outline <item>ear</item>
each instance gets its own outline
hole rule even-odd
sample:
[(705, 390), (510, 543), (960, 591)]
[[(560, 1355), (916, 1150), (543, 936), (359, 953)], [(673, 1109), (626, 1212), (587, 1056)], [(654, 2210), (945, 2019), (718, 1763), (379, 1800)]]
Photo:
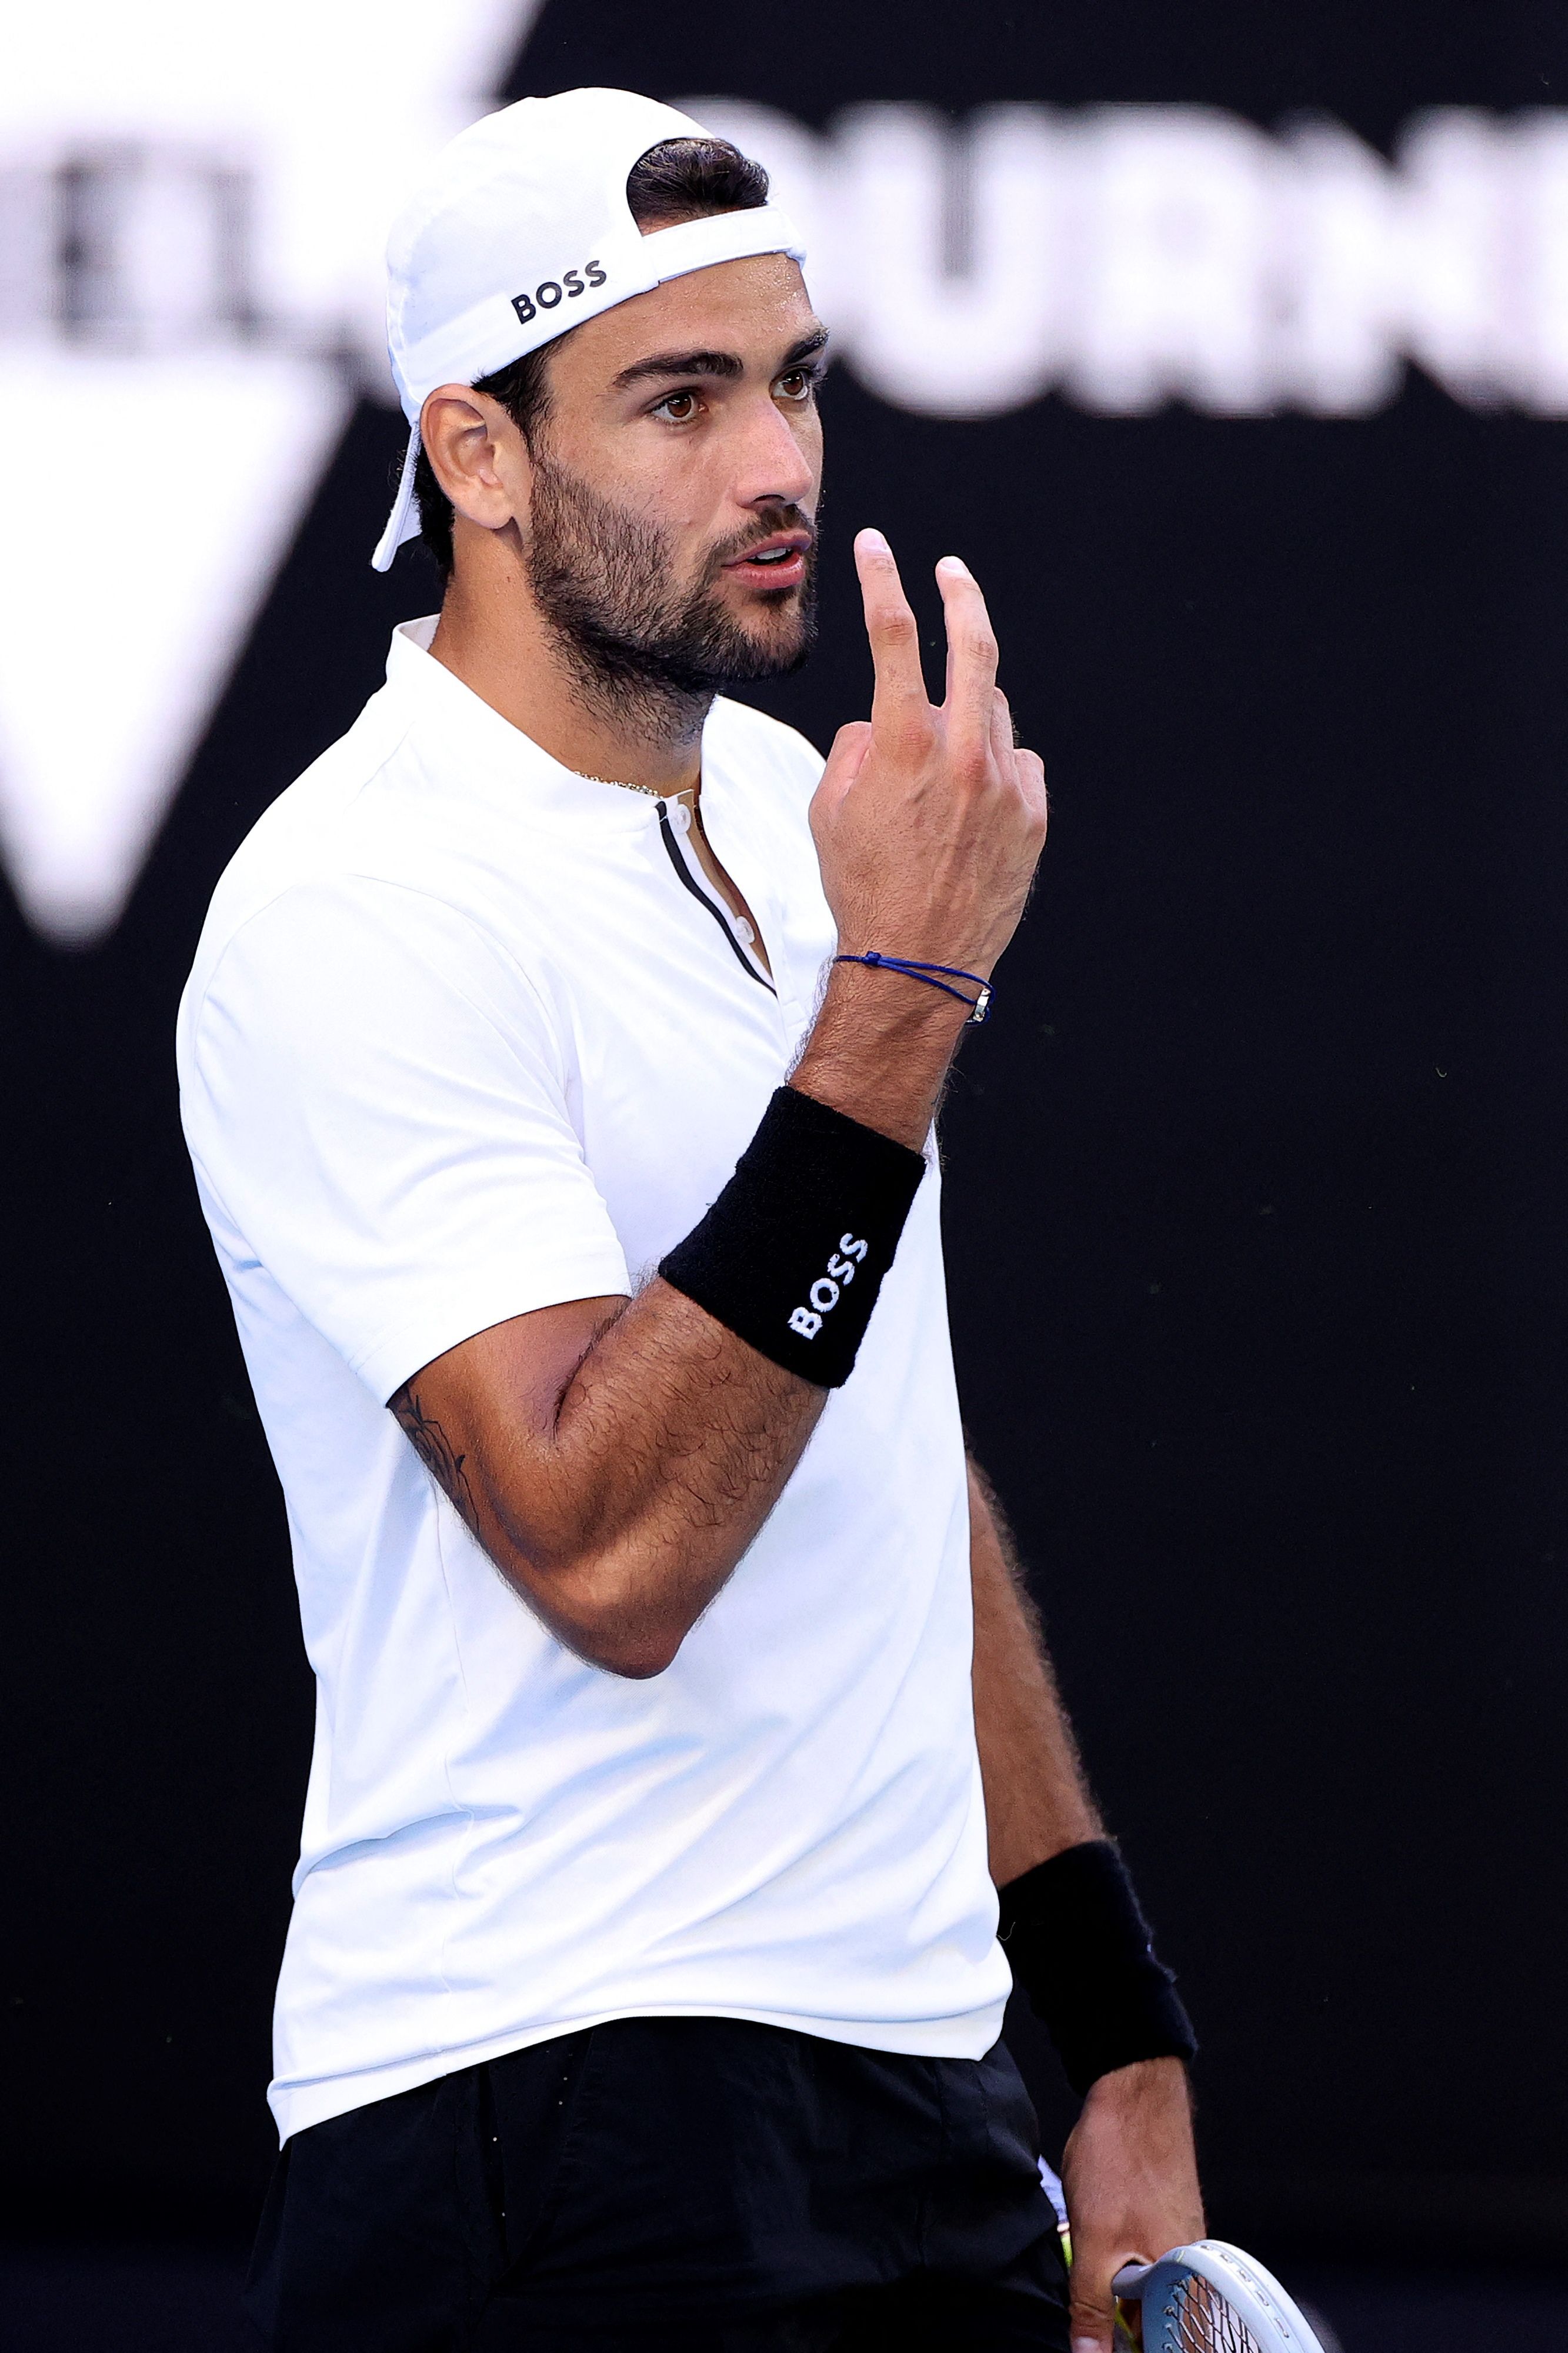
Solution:
[(514, 521), (526, 529), (531, 486), (532, 466), (524, 436), (499, 402), (471, 387), (454, 384), (437, 388), (423, 404), (420, 424), (421, 441), (437, 480), (458, 515), (484, 529), (497, 532)]

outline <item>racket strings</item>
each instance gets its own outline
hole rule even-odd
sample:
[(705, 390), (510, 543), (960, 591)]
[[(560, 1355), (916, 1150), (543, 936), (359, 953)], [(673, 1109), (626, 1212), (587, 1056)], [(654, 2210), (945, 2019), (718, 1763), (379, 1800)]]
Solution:
[(1165, 2312), (1173, 2327), (1166, 2341), (1173, 2353), (1262, 2353), (1258, 2338), (1226, 2297), (1208, 2282), (1193, 2274), (1182, 2279)]

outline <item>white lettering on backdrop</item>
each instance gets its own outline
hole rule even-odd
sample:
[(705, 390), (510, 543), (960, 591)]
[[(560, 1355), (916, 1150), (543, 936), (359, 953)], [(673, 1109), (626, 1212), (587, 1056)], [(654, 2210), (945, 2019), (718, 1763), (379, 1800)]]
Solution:
[(1174, 399), (1214, 416), (1258, 416), (1291, 408), (1325, 416), (1368, 415), (1396, 396), (1407, 361), (1417, 364), (1457, 401), (1568, 415), (1568, 112), (1542, 110), (1506, 119), (1463, 108), (1431, 111), (1408, 124), (1392, 163), (1332, 121), (1304, 120), (1270, 136), (1233, 116), (1200, 107), (1106, 107), (1068, 113), (1026, 104), (984, 109), (957, 128), (931, 111), (899, 102), (858, 108), (820, 135), (764, 107), (699, 98), (690, 110), (769, 164), (781, 197), (805, 223), (813, 292), (836, 331), (837, 355), (867, 386), (898, 406), (951, 418), (1000, 414), (1054, 389), (1089, 411), (1138, 416)]
[[(6, 501), (15, 559), (0, 571), (0, 856), (34, 924), (62, 944), (89, 943), (112, 926), (358, 392), (391, 400), (381, 336), (381, 244), (400, 189), (424, 153), (479, 111), (533, 11), (528, 0), (465, 0), (442, 11), (389, 0), (281, 0), (263, 24), (191, 0), (79, 0), (68, 41), (39, 21), (13, 44), (0, 93), (0, 425), (13, 455)], [(1210, 416), (1367, 416), (1395, 397), (1412, 363), (1458, 402), (1568, 416), (1568, 113), (1437, 110), (1412, 121), (1390, 161), (1329, 120), (1301, 120), (1270, 132), (1205, 107), (984, 107), (961, 123), (907, 102), (858, 106), (818, 133), (776, 111), (722, 97), (689, 100), (690, 111), (765, 162), (811, 245), (807, 273), (844, 365), (884, 401), (938, 418), (984, 418), (1055, 393), (1088, 411), (1138, 417), (1175, 400)], [(221, 464), (200, 423), (222, 416)], [(383, 517), (365, 515), (366, 554)]]

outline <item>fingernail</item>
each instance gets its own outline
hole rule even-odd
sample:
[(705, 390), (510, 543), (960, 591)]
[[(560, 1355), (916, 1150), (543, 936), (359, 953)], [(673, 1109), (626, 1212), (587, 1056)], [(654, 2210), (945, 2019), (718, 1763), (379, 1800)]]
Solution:
[(891, 552), (888, 540), (880, 531), (872, 527), (866, 527), (857, 533), (856, 545), (872, 554), (888, 554)]
[(1102, 2353), (1101, 2340), (1097, 2338), (1075, 2337), (1072, 2341), (1072, 2353)]
[[(936, 569), (966, 578), (972, 577), (968, 567), (962, 558), (955, 555), (949, 555), (940, 559)], [(1080, 2353), (1080, 2348), (1077, 2348), (1077, 2353)]]

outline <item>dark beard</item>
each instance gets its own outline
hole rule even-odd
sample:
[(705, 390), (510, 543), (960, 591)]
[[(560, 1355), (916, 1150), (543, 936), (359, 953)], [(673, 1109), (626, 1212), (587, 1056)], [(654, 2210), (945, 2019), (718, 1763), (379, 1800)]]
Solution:
[(804, 663), (816, 635), (815, 549), (808, 552), (804, 585), (761, 600), (765, 609), (795, 599), (795, 611), (771, 643), (752, 636), (722, 607), (715, 589), (721, 566), (774, 533), (808, 527), (799, 508), (783, 505), (761, 512), (744, 533), (714, 552), (696, 586), (682, 595), (669, 586), (674, 559), (666, 535), (656, 525), (616, 506), (537, 452), (526, 562), (530, 583), (542, 613), (553, 631), (591, 709), (621, 725), (630, 723), (666, 738), (695, 735), (715, 694), (727, 685), (788, 674)]

